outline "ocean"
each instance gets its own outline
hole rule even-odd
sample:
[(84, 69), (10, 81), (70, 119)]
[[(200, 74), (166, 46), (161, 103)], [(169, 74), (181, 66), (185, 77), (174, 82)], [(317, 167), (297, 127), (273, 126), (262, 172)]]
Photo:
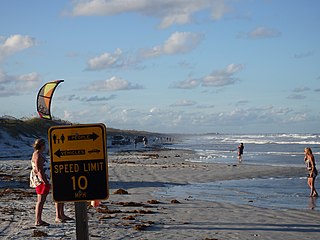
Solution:
[[(320, 134), (223, 134), (205, 134), (207, 135), (184, 136), (180, 137), (178, 142), (172, 145), (173, 148), (196, 150), (198, 157), (194, 159), (188, 159), (188, 161), (195, 162), (231, 164), (238, 164), (237, 151), (237, 146), (242, 142), (245, 147), (243, 157), (241, 164), (251, 164), (281, 166), (292, 166), (305, 168), (304, 160), (304, 147), (311, 147), (313, 151), (319, 170), (320, 148)], [(320, 202), (319, 198), (310, 198), (306, 177), (286, 178), (280, 178), (231, 180), (206, 183), (194, 183), (183, 186), (169, 186), (158, 194), (174, 197), (199, 199), (208, 201), (225, 202), (236, 204), (246, 204), (260, 207), (276, 209), (307, 209), (320, 210)], [(320, 194), (319, 176), (316, 182), (316, 188)]]
[(223, 163), (230, 164), (237, 163), (237, 147), (241, 142), (245, 145), (243, 159), (246, 164), (273, 165), (282, 166), (304, 166), (303, 156), (304, 156), (304, 147), (311, 147), (316, 158), (320, 155), (320, 134), (249, 134), (245, 135), (233, 134), (209, 134), (205, 135), (200, 135), (181, 137), (177, 143), (171, 146), (175, 148), (190, 149), (196, 151), (200, 157), (193, 160), (196, 161), (211, 163)]

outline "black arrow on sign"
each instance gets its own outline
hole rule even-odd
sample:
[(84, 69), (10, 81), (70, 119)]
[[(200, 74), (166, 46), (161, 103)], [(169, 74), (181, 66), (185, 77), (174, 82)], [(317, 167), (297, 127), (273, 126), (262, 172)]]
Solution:
[(88, 151), (89, 154), (94, 153), (99, 153), (101, 151), (98, 149), (93, 149)]
[(70, 141), (85, 140), (91, 140), (91, 138), (94, 142), (99, 136), (95, 133), (94, 132), (91, 134), (83, 134), (81, 135), (77, 134), (68, 136), (68, 140)]
[(62, 156), (71, 156), (80, 155), (84, 155), (86, 154), (84, 149), (72, 150), (59, 150), (61, 149), (57, 150), (54, 154), (58, 157), (60, 158)]

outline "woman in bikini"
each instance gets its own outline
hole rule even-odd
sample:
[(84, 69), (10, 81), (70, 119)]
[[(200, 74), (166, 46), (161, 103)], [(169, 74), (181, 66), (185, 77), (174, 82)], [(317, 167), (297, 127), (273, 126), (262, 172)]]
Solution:
[[(42, 213), (45, 202), (48, 195), (51, 187), (50, 180), (50, 164), (46, 157), (45, 158), (44, 153), (46, 146), (44, 139), (36, 139), (33, 145), (34, 150), (31, 161), (32, 169), (30, 175), (30, 186), (36, 189), (37, 197), (37, 201), (35, 209), (35, 226), (49, 226), (50, 224), (42, 220)], [(55, 223), (63, 223), (73, 219), (69, 217), (64, 214), (64, 203), (55, 203), (56, 211), (56, 218)]]
[(30, 175), (30, 186), (36, 189), (37, 196), (37, 200), (35, 210), (35, 226), (49, 226), (49, 223), (42, 220), (42, 213), (45, 202), (51, 186), (49, 182), (50, 172), (50, 167), (48, 161), (44, 155), (45, 145), (45, 141), (42, 139), (36, 139), (33, 145), (34, 150), (31, 161), (32, 169)]
[(308, 176), (308, 184), (311, 190), (310, 195), (310, 197), (318, 197), (318, 194), (315, 188), (315, 180), (318, 173), (316, 166), (315, 159), (313, 154), (311, 148), (308, 147), (304, 149), (305, 155), (304, 160), (306, 164), (309, 173)]

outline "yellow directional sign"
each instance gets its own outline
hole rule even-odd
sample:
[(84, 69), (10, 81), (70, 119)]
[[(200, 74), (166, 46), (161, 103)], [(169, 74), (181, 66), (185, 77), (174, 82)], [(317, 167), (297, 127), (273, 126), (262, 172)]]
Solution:
[(53, 199), (58, 202), (75, 201), (84, 201), (108, 198), (108, 168), (106, 148), (106, 128), (104, 124), (79, 124), (81, 125), (56, 126), (49, 128), (48, 135), (50, 148), (51, 166), (51, 170), (53, 194)]
[(70, 126), (62, 126), (54, 127), (50, 129), (50, 134), (51, 150), (53, 154), (52, 159), (53, 162), (70, 161), (86, 160), (101, 159), (104, 157), (104, 148), (105, 142), (104, 135), (104, 129), (99, 125), (74, 125)]

